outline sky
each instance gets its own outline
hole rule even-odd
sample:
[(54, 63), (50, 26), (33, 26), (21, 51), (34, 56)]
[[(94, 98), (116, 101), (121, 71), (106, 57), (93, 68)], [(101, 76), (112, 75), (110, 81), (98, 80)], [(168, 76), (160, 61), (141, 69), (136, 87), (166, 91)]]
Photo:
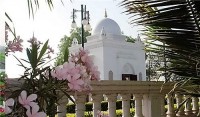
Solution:
[[(58, 51), (58, 45), (61, 38), (65, 35), (69, 36), (71, 28), (71, 21), (72, 23), (71, 15), (73, 8), (80, 10), (81, 8), (81, 4), (86, 5), (87, 9), (90, 13), (90, 24), (93, 29), (99, 21), (104, 18), (104, 13), (106, 8), (108, 17), (116, 21), (125, 35), (135, 37), (137, 37), (139, 27), (128, 24), (131, 20), (129, 15), (121, 12), (126, 10), (118, 5), (121, 0), (71, 0), (73, 1), (67, 0), (62, 0), (64, 3), (64, 5), (58, 0), (53, 1), (54, 5), (54, 9), (50, 10), (44, 0), (40, 0), (40, 7), (35, 13), (34, 19), (29, 17), (27, 5), (27, 0), (4, 0), (4, 8), (7, 13), (12, 19), (16, 30), (16, 34), (21, 36), (20, 37), (24, 40), (23, 44), (24, 48), (29, 47), (27, 41), (34, 35), (39, 41), (45, 42), (48, 38), (50, 46), (54, 48), (56, 54)], [(25, 53), (24, 51), (21, 53), (18, 52), (13, 54), (11, 53), (6, 59), (6, 71), (9, 78), (16, 78), (23, 74), (24, 69), (18, 66), (18, 61), (12, 56), (14, 55), (18, 57), (18, 58), (22, 58), (26, 59)], [(81, 19), (80, 21), (81, 13), (79, 12), (76, 13), (77, 18), (76, 21), (78, 26), (81, 26)]]

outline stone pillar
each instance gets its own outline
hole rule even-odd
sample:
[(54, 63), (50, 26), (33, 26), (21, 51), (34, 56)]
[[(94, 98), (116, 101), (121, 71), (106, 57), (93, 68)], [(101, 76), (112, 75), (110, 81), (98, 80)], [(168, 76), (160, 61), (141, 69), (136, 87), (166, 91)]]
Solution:
[(84, 94), (80, 95), (77, 95), (75, 100), (76, 106), (76, 117), (84, 117), (85, 105), (86, 99), (86, 95), (82, 95)]
[(177, 93), (176, 95), (175, 93), (175, 96), (177, 104), (177, 108), (180, 108), (176, 115), (179, 117), (185, 117), (184, 108), (183, 104), (181, 108), (180, 105), (183, 101), (183, 95)]
[(108, 103), (108, 107), (109, 117), (116, 117), (116, 105), (117, 95), (115, 94), (108, 94), (106, 95), (107, 97)]
[(131, 95), (129, 94), (121, 94), (122, 100), (122, 107), (123, 113), (123, 117), (130, 117), (130, 103)]
[(160, 96), (163, 94), (158, 93), (160, 94), (156, 94), (152, 92), (149, 94), (144, 94), (143, 97), (143, 101), (142, 99), (143, 103), (142, 107), (143, 115), (145, 117), (161, 117), (161, 101)]
[(144, 117), (142, 113), (142, 97), (144, 97), (140, 94), (134, 94), (135, 100), (135, 116), (133, 117)]
[(166, 115), (167, 113), (167, 117), (175, 117), (174, 104), (174, 96), (170, 93), (168, 94), (167, 95), (167, 101), (168, 109)]
[(166, 117), (165, 108), (165, 95), (163, 93), (160, 97), (160, 102), (161, 108), (160, 112), (161, 110), (161, 117)]
[(68, 102), (68, 98), (65, 96), (63, 96), (59, 101), (58, 103), (60, 104), (57, 106), (57, 109), (59, 113), (58, 112), (58, 117), (66, 117), (66, 112), (67, 114), (66, 109), (66, 105)]
[(103, 97), (102, 94), (92, 94), (93, 110), (93, 117), (97, 117), (97, 112), (100, 111), (101, 111), (101, 102)]
[(187, 100), (185, 104), (185, 114), (188, 116), (192, 117), (193, 116), (191, 103), (192, 103), (192, 101), (190, 97), (189, 96), (185, 96), (185, 97)]
[(196, 97), (192, 97), (192, 103), (193, 105), (192, 110), (195, 115), (197, 115), (199, 110), (199, 104), (198, 106), (199, 99)]

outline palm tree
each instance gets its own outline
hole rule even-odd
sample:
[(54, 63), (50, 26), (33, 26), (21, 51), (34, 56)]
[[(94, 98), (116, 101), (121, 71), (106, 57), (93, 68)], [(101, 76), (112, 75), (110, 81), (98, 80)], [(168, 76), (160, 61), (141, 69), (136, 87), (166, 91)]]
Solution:
[[(125, 13), (131, 15), (132, 23), (136, 23), (145, 27), (143, 32), (151, 46), (146, 47), (146, 50), (153, 52), (165, 57), (165, 66), (161, 70), (166, 71), (168, 79), (172, 79), (174, 76), (178, 76), (179, 86), (185, 86), (183, 90), (190, 94), (195, 94), (199, 95), (200, 92), (193, 88), (200, 87), (200, 1), (190, 0), (125, 0), (121, 2), (121, 6), (125, 7), (126, 9)], [(156, 49), (158, 48), (165, 48), (163, 49)], [(189, 85), (189, 89), (193, 90), (187, 90)], [(136, 18), (133, 17), (136, 16)]]

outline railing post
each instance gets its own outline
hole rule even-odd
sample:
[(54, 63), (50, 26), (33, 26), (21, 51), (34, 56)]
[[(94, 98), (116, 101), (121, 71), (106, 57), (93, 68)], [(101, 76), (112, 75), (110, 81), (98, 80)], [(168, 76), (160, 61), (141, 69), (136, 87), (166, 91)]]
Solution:
[(66, 117), (66, 112), (67, 114), (66, 109), (66, 105), (68, 102), (68, 98), (65, 96), (63, 96), (59, 101), (58, 103), (60, 104), (57, 106), (57, 109), (59, 113), (58, 112), (58, 117)]
[(140, 94), (134, 94), (135, 100), (135, 116), (133, 117), (144, 117), (142, 113), (142, 97), (144, 97)]
[(168, 94), (167, 95), (167, 104), (168, 106), (167, 117), (175, 117), (174, 106), (174, 96), (170, 93)]
[(84, 117), (85, 105), (86, 99), (86, 95), (82, 95), (84, 94), (80, 95), (78, 93), (75, 99), (76, 107), (76, 117)]
[(161, 94), (160, 93), (156, 94), (157, 93), (153, 92), (149, 94), (144, 94), (143, 97), (143, 104), (142, 108), (144, 109), (142, 109), (144, 117), (161, 117), (161, 107), (162, 109), (161, 105), (161, 101), (160, 96)]
[(179, 110), (176, 115), (179, 117), (185, 117), (184, 108), (184, 106), (180, 107), (180, 105), (183, 101), (183, 95), (176, 93), (178, 94), (175, 94), (176, 101), (177, 107), (178, 109), (179, 107)]
[(198, 106), (199, 99), (196, 97), (192, 97), (192, 103), (193, 105), (192, 110), (195, 115), (197, 115), (199, 110), (199, 104)]
[(123, 117), (130, 117), (130, 103), (131, 95), (129, 94), (120, 94), (122, 98), (122, 107), (123, 113)]
[(107, 94), (106, 96), (108, 100), (108, 105), (109, 117), (116, 117), (116, 105), (117, 95), (115, 94)]
[(192, 101), (190, 97), (186, 95), (185, 98), (187, 99), (188, 97), (188, 99), (185, 104), (185, 113), (186, 115), (191, 117), (193, 115), (192, 110), (192, 106), (191, 105)]
[(100, 111), (101, 111), (101, 102), (103, 97), (102, 94), (92, 94), (93, 108), (93, 117), (97, 117), (97, 112)]

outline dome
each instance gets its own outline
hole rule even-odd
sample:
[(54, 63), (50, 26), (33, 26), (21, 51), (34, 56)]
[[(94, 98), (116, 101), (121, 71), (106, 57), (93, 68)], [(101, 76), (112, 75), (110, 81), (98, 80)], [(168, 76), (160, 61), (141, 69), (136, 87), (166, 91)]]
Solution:
[(121, 35), (121, 30), (118, 24), (113, 20), (109, 18), (105, 18), (103, 19), (97, 24), (92, 33), (92, 35), (94, 35), (101, 34), (102, 30), (102, 28), (103, 28), (106, 34), (119, 35)]

